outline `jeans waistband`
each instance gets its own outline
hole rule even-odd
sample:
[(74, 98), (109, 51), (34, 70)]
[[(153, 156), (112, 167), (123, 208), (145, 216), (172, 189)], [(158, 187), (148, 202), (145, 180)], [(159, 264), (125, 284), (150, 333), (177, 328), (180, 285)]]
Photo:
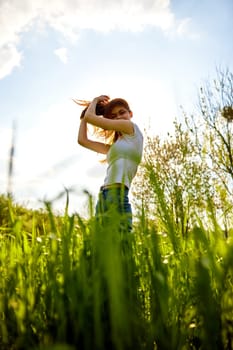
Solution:
[(127, 186), (123, 184), (119, 183), (115, 183), (115, 184), (104, 185), (100, 187), (100, 191), (115, 189), (120, 188), (118, 189), (129, 190)]

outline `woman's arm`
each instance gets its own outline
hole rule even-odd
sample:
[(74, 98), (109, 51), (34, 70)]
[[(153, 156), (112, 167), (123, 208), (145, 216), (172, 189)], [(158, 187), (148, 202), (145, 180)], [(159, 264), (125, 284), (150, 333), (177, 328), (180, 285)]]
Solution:
[(83, 118), (82, 117), (80, 124), (78, 135), (78, 140), (77, 140), (80, 145), (84, 147), (94, 151), (98, 153), (107, 154), (108, 151), (110, 146), (106, 144), (103, 143), (90, 140), (87, 135), (87, 124), (85, 119)]
[(120, 132), (122, 132), (128, 134), (132, 134), (134, 131), (133, 125), (131, 121), (130, 120), (120, 119), (110, 119), (104, 118), (101, 116), (96, 115), (95, 111), (97, 103), (100, 102), (107, 103), (105, 102), (109, 99), (105, 96), (101, 96), (93, 99), (93, 100), (88, 107), (86, 112), (84, 116), (84, 120), (88, 123), (106, 130), (114, 130)]

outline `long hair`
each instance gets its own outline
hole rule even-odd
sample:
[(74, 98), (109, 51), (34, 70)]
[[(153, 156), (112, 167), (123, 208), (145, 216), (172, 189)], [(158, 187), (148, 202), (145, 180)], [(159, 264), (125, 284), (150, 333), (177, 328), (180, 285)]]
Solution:
[[(114, 142), (115, 132), (114, 130), (107, 130), (100, 128), (96, 126), (92, 126), (93, 130), (93, 134), (98, 138), (102, 139), (106, 143), (111, 144)], [(89, 105), (90, 105), (91, 101), (75, 99), (73, 99), (74, 102), (79, 105), (83, 107), (85, 107), (82, 111), (80, 117), (81, 120), (84, 116), (86, 112)], [(105, 109), (103, 104), (97, 103), (96, 108), (96, 114), (98, 115), (102, 115), (104, 118), (104, 113)]]
[[(108, 104), (104, 105), (100, 103), (97, 103), (96, 108), (96, 113), (97, 115), (101, 115), (105, 118), (111, 119), (111, 113), (112, 109), (116, 106), (121, 106), (125, 108), (130, 112), (130, 108), (126, 100), (125, 100), (121, 98), (116, 98), (108, 102)], [(104, 139), (105, 143), (112, 144), (119, 138), (120, 134), (120, 133), (114, 130), (107, 130), (94, 126), (93, 127), (94, 131), (94, 135), (99, 138)], [(80, 118), (81, 119), (83, 118), (87, 109), (91, 102), (86, 100), (79, 100), (73, 99), (74, 102), (81, 106), (85, 107), (81, 113)]]

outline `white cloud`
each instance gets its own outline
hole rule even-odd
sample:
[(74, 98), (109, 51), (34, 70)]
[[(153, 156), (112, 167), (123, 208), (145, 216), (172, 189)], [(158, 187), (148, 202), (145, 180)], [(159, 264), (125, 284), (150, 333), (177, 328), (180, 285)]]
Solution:
[(68, 62), (67, 51), (67, 49), (63, 47), (58, 49), (57, 48), (54, 52), (56, 56), (57, 55), (61, 61), (62, 62), (65, 64)]
[(17, 47), (20, 42), (20, 34), (24, 31), (28, 30), (32, 24), (34, 19), (36, 16), (36, 11), (32, 8), (27, 5), (28, 1), (24, 1), (18, 2), (17, 0), (11, 1), (3, 0), (0, 4), (0, 22), (1, 26), (0, 37), (0, 79), (1, 79), (10, 74), (14, 68), (20, 65), (22, 57), (22, 54), (18, 51)]
[(191, 18), (185, 18), (178, 23), (176, 32), (179, 37), (187, 37), (191, 39), (197, 39), (199, 38), (199, 34), (194, 32), (195, 31), (191, 30), (191, 26), (192, 22)]
[(11, 1), (4, 0), (0, 2), (0, 21), (1, 25), (0, 40), (0, 47), (10, 43), (18, 44), (20, 39), (19, 34), (24, 31), (29, 29), (30, 25), (31, 25), (33, 20), (36, 16), (36, 11), (31, 7), (25, 5), (29, 2), (24, 0), (20, 1), (15, 0)]
[(0, 79), (1, 79), (10, 74), (15, 67), (20, 66), (21, 58), (22, 58), (22, 54), (18, 51), (14, 45), (10, 44), (8, 45), (6, 45), (0, 48)]
[[(120, 0), (114, 0), (110, 1), (104, 0), (75, 0), (67, 2), (66, 0), (39, 0), (35, 1), (21, 0), (2, 0), (0, 3), (0, 21), (1, 25), (0, 40), (0, 79), (12, 72), (13, 68), (20, 65), (21, 59), (21, 55), (17, 49), (23, 33), (32, 29), (37, 29), (48, 26), (59, 32), (66, 38), (73, 42), (78, 39), (80, 32), (84, 29), (90, 29), (99, 31), (122, 30), (135, 31), (142, 30), (146, 26), (157, 27), (164, 31), (174, 28), (175, 19), (170, 7), (170, 0)], [(66, 61), (65, 51), (56, 52), (62, 60)]]
[(88, 0), (90, 1), (82, 0), (68, 3), (62, 0), (58, 1), (51, 1), (43, 10), (43, 16), (48, 24), (56, 30), (61, 32), (67, 37), (75, 39), (81, 29), (90, 29), (102, 31), (116, 30), (129, 30), (134, 31), (141, 30), (148, 25), (161, 28), (163, 30), (170, 28), (174, 22), (174, 16), (170, 8), (170, 0), (156, 0), (152, 1), (148, 0), (121, 0), (123, 1), (115, 0), (110, 1), (102, 0)]

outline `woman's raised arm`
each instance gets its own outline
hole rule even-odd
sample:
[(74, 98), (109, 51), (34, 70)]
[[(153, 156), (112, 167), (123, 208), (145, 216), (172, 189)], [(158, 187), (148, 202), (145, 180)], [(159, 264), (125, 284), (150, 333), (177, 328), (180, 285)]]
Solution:
[(80, 145), (84, 147), (94, 151), (98, 153), (107, 154), (108, 151), (110, 146), (101, 142), (97, 142), (89, 139), (87, 133), (87, 123), (85, 119), (86, 118), (82, 118), (80, 122), (80, 124), (78, 134), (78, 140), (77, 140)]
[(109, 99), (106, 95), (102, 95), (101, 96), (94, 98), (88, 107), (85, 113), (84, 118), (86, 122), (106, 130), (114, 130), (120, 132), (122, 132), (128, 134), (132, 134), (134, 130), (133, 127), (132, 123), (130, 120), (120, 119), (112, 119), (104, 118), (101, 116), (96, 115), (96, 104), (100, 102), (104, 104), (107, 104)]

